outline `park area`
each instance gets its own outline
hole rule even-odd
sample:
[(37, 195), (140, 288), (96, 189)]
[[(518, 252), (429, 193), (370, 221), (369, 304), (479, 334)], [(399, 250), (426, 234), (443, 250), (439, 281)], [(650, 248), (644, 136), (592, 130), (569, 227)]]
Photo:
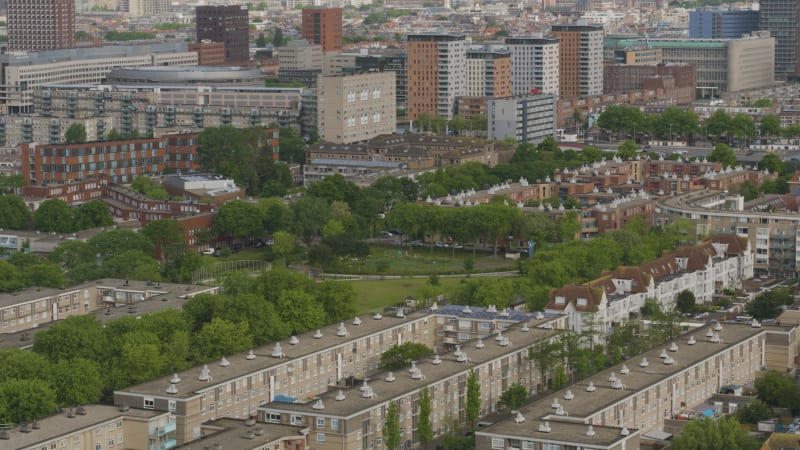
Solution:
[(442, 294), (449, 296), (455, 291), (464, 278), (460, 277), (454, 278), (438, 278), (438, 286), (431, 286), (428, 276), (418, 278), (402, 278), (375, 280), (369, 280), (349, 281), (356, 293), (356, 306), (359, 314), (383, 311), (383, 307), (397, 304), (403, 302), (409, 296), (419, 299)]

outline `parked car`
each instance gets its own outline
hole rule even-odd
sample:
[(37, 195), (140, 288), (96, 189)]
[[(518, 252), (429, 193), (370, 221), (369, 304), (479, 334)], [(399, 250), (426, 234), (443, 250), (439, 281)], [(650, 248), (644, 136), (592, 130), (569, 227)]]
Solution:
[(210, 256), (214, 255), (216, 249), (214, 248), (208, 248), (201, 251), (201, 254)]
[(451, 246), (455, 249), (462, 249), (464, 248), (463, 244), (459, 243), (455, 243)]
[(425, 244), (420, 240), (415, 240), (411, 242), (412, 247), (413, 246), (422, 246)]
[(437, 242), (433, 245), (437, 248), (449, 248), (450, 246), (450, 244), (441, 242)]
[(222, 248), (215, 248), (212, 256), (216, 257), (220, 257), (222, 254)]
[(402, 233), (402, 231), (398, 229), (395, 228), (391, 229), (390, 229), (387, 231), (393, 235), (401, 235)]
[(391, 232), (387, 231), (384, 230), (379, 233), (380, 237), (385, 238), (389, 238), (393, 237), (393, 234)]
[(261, 239), (257, 239), (254, 244), (254, 247), (257, 248), (261, 248), (265, 246), (266, 245), (264, 241)]

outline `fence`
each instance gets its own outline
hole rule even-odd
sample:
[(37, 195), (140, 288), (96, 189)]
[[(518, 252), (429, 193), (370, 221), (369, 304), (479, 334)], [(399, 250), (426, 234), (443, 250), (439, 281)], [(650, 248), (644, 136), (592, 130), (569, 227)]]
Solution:
[(252, 275), (258, 275), (267, 271), (271, 270), (271, 263), (266, 261), (258, 260), (234, 260), (215, 263), (214, 265), (199, 269), (193, 273), (193, 284), (200, 284), (204, 282), (208, 282), (217, 280), (224, 274), (232, 272), (245, 272)]

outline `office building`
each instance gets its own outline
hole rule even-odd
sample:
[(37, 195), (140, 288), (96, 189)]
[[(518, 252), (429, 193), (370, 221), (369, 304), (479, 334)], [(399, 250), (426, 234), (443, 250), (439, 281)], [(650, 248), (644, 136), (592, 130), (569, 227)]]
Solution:
[(408, 34), (407, 42), (407, 117), (413, 121), (421, 114), (439, 115), (449, 120), (454, 116), (457, 97), (466, 95), (466, 63), (467, 44), (464, 34), (444, 33), (435, 33)]
[(723, 92), (730, 92), (769, 87), (774, 84), (775, 39), (761, 32), (756, 32), (750, 35), (736, 39), (620, 39), (610, 43), (615, 49), (647, 46), (660, 49), (664, 63), (692, 65), (695, 67), (698, 93), (702, 96), (718, 95)]
[(302, 9), (301, 37), (310, 43), (320, 45), (322, 53), (342, 51), (342, 8), (331, 8), (307, 7)]
[(107, 82), (113, 86), (157, 85), (163, 86), (172, 85), (190, 85), (235, 87), (240, 86), (264, 86), (264, 81), (260, 70), (256, 68), (233, 67), (197, 66), (174, 66), (170, 67), (152, 66), (142, 66), (140, 67), (120, 67), (112, 69), (106, 77)]
[(759, 11), (749, 10), (715, 9), (708, 7), (689, 12), (689, 39), (735, 39), (759, 30)]
[(396, 132), (395, 73), (388, 71), (346, 75), (319, 76), (317, 84), (317, 130), (322, 141), (344, 144), (368, 140), (383, 134), (390, 134)]
[(551, 31), (559, 40), (559, 98), (583, 97), (602, 94), (603, 86), (603, 27), (590, 25), (553, 25)]
[(37, 52), (0, 54), (0, 113), (9, 114), (22, 114), (31, 112), (33, 105), (33, 93), (36, 88), (47, 85), (87, 84), (94, 85), (103, 84), (109, 72), (116, 67), (158, 66), (184, 65), (197, 66), (197, 53), (188, 51), (186, 42), (171, 42), (157, 44), (108, 46), (100, 47), (43, 51)]
[(691, 104), (696, 98), (696, 79), (694, 66), (683, 64), (635, 65), (621, 64), (617, 65), (608, 65), (604, 67), (604, 93), (612, 93), (638, 91), (649, 89), (663, 90), (673, 97), (676, 104)]
[(505, 97), (511, 95), (511, 55), (506, 47), (494, 45), (472, 45), (467, 52), (466, 83), (467, 97)]
[(639, 47), (635, 48), (629, 48), (615, 49), (613, 52), (613, 64), (636, 65), (654, 65), (662, 63), (662, 54), (661, 49), (657, 48), (643, 47)]
[(158, 138), (148, 138), (92, 142), (75, 144), (23, 144), (21, 150), (22, 172), (28, 184), (57, 183), (98, 177), (104, 174), (112, 183), (130, 183), (136, 175), (162, 173), (168, 169), (176, 171), (188, 171), (200, 169), (199, 160), (196, 154), (197, 134), (185, 135), (169, 135)]
[(75, 0), (9, 0), (7, 9), (8, 31), (8, 51), (34, 51), (73, 48), (75, 40)]
[(797, 0), (763, 0), (759, 5), (759, 30), (769, 32), (771, 37), (775, 40), (774, 49), (775, 59), (774, 64), (776, 77), (783, 79), (793, 78), (800, 74), (797, 58), (798, 34), (798, 23), (800, 23), (800, 7)]
[(196, 42), (200, 43), (206, 40), (225, 43), (225, 63), (229, 65), (243, 65), (249, 63), (249, 26), (248, 11), (245, 6), (233, 5), (226, 6), (196, 6)]
[(171, 4), (169, 0), (127, 0), (128, 10), (129, 14), (133, 17), (147, 17), (147, 18), (167, 15), (167, 14), (171, 12)]
[(279, 64), (279, 80), (288, 82), (291, 81), (301, 81), (310, 86), (316, 83), (316, 76), (322, 72), (324, 62), (322, 50), (320, 44), (311, 44), (304, 40), (291, 40), (286, 46), (277, 48), (277, 53)]
[(396, 103), (398, 108), (405, 109), (407, 101), (406, 95), (407, 87), (407, 73), (406, 68), (407, 58), (404, 50), (394, 49), (382, 49), (374, 52), (372, 51), (367, 55), (356, 55), (355, 62), (356, 71), (370, 71), (374, 70), (395, 72), (396, 87), (395, 90)]
[(188, 47), (189, 51), (195, 51), (198, 55), (198, 65), (203, 66), (222, 66), (226, 65), (225, 60), (225, 45), (221, 42), (214, 42), (209, 40), (205, 40), (198, 43), (190, 43)]
[(556, 97), (552, 95), (540, 94), (490, 99), (488, 105), (488, 139), (493, 140), (502, 140), (510, 137), (521, 143), (537, 143), (548, 137), (554, 136), (556, 127)]
[(538, 35), (529, 37), (509, 37), (504, 40), (511, 54), (512, 76), (511, 74), (512, 95), (525, 95), (530, 94), (531, 90), (536, 89), (545, 94), (559, 95), (559, 38)]

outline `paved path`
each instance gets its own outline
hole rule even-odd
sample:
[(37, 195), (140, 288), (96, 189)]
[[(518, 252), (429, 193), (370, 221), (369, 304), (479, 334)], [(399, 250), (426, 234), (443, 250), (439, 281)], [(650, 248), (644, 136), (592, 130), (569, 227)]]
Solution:
[[(355, 280), (376, 280), (395, 279), (418, 278), (429, 278), (431, 275), (374, 275), (344, 274), (320, 273), (317, 275), (321, 278), (344, 281)], [(439, 278), (465, 278), (472, 277), (476, 278), (483, 277), (514, 277), (522, 275), (516, 270), (512, 271), (490, 272), (483, 273), (463, 274), (439, 274)]]

